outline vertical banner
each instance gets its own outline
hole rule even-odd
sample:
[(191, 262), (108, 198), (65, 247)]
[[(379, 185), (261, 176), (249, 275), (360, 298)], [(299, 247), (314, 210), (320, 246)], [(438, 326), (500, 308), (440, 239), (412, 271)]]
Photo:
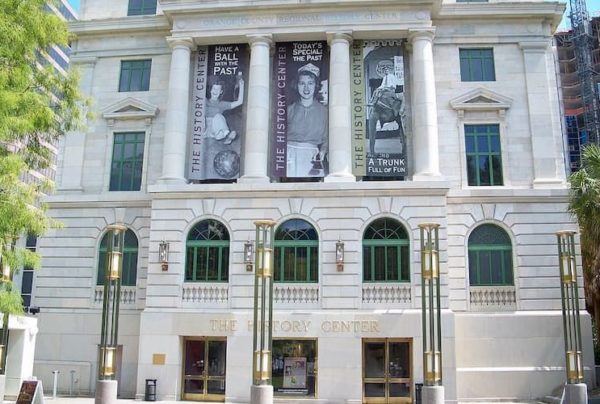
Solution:
[(245, 112), (243, 107), (245, 102), (245, 83), (249, 69), (248, 49), (246, 44), (201, 46), (195, 54), (192, 108), (193, 115), (189, 168), (189, 180), (206, 180), (237, 179), (240, 173), (240, 157), (241, 143), (245, 133)]
[(311, 177), (324, 177), (328, 172), (327, 156), (328, 152), (328, 86), (329, 64), (327, 43), (323, 41), (277, 43), (274, 64), (274, 86), (276, 90), (274, 96), (272, 138), (272, 172), (275, 177), (302, 178)]
[(352, 103), (353, 137), (352, 141), (353, 155), (353, 174), (357, 176), (380, 177), (404, 177), (406, 173), (406, 141), (407, 117), (405, 113), (405, 82), (403, 49), (398, 41), (389, 40), (385, 41), (354, 41), (352, 49)]

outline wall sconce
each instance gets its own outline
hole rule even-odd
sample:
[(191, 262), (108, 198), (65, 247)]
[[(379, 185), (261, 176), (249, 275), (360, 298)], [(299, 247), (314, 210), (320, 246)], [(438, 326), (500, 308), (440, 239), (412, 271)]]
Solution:
[(336, 265), (337, 271), (339, 272), (343, 271), (344, 267), (344, 243), (340, 240), (339, 239), (336, 243), (335, 253)]
[(246, 271), (248, 272), (252, 272), (253, 268), (254, 256), (254, 247), (253, 243), (249, 240), (244, 244), (244, 263), (246, 267)]
[(159, 260), (161, 264), (161, 268), (163, 272), (168, 270), (168, 263), (169, 247), (169, 243), (164, 240), (160, 242), (159, 247)]

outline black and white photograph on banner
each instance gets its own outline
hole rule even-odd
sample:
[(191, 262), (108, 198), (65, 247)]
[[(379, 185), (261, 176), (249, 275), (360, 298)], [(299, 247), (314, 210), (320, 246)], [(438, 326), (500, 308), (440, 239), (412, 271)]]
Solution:
[(327, 44), (323, 41), (309, 41), (307, 42), (295, 42), (277, 43), (274, 65), (275, 88), (273, 130), (274, 147), (272, 148), (274, 155), (272, 171), (276, 177), (298, 178), (323, 177), (328, 173), (328, 64)]
[(358, 176), (403, 178), (406, 174), (406, 139), (407, 119), (405, 107), (405, 77), (403, 49), (398, 41), (354, 41), (352, 52), (353, 102), (353, 142), (354, 158), (353, 173)]
[(240, 152), (245, 129), (245, 83), (247, 79), (249, 59), (247, 44), (200, 47), (195, 55), (194, 71), (192, 141), (189, 169), (189, 179), (194, 180), (232, 180), (240, 177)]

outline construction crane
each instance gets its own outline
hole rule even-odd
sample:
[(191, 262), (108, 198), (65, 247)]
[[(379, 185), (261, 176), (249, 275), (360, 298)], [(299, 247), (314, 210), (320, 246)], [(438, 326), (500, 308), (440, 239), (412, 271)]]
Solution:
[(592, 58), (592, 51), (594, 44), (594, 39), (585, 0), (570, 0), (570, 12), (569, 16), (571, 24), (571, 31), (572, 39), (576, 61), (577, 73), (580, 84), (583, 109), (582, 113), (583, 117), (583, 127), (579, 127), (582, 146), (588, 143), (600, 144), (600, 114), (598, 96), (598, 89), (596, 85), (596, 77), (597, 73), (594, 68), (594, 64)]

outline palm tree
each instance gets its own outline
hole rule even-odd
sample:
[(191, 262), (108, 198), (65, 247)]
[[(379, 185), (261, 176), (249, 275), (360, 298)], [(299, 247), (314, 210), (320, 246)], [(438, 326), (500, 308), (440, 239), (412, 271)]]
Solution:
[(587, 307), (594, 316), (596, 342), (600, 341), (600, 217), (600, 146), (591, 143), (583, 149), (581, 169), (568, 178), (571, 186), (568, 210), (576, 216), (580, 226), (582, 258), (584, 277), (584, 284)]

